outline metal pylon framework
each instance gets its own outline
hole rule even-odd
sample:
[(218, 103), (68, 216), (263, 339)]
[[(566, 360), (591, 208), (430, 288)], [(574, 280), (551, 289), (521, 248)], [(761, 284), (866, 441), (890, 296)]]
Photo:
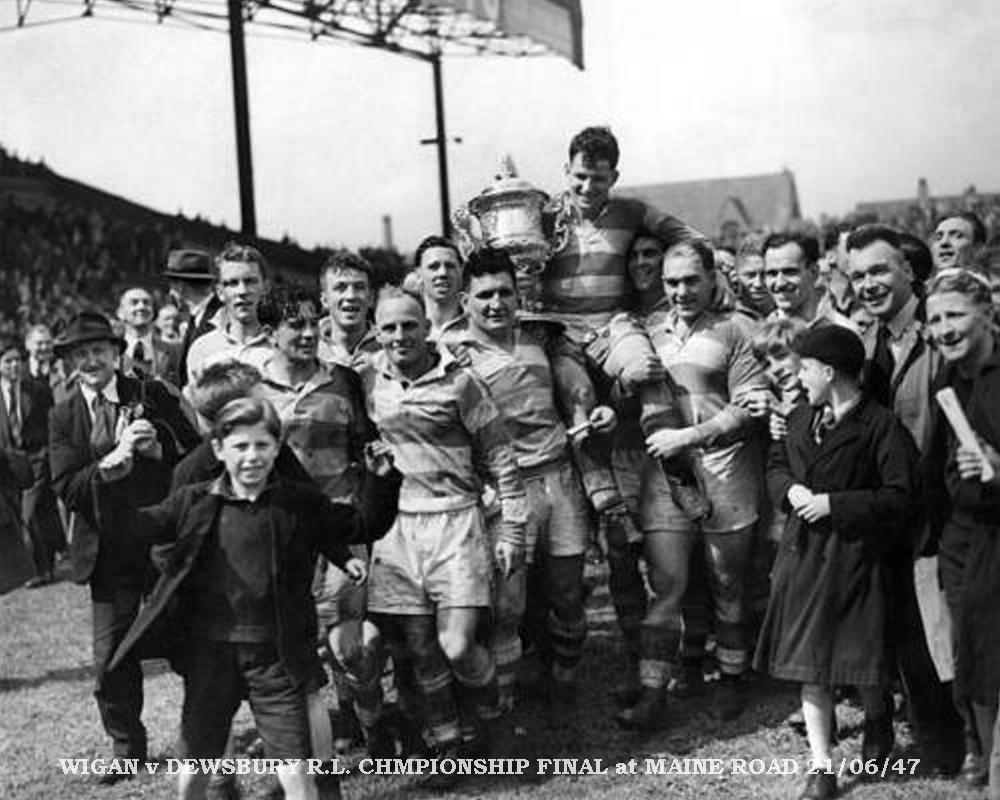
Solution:
[[(553, 50), (527, 35), (512, 35), (499, 25), (501, 0), (16, 0), (16, 19), (9, 25), (0, 17), (0, 32), (91, 18), (131, 22), (143, 17), (156, 22), (229, 34), (232, 66), (237, 152), (240, 183), (242, 233), (256, 237), (256, 227), (244, 32), (281, 38), (302, 38), (316, 42), (341, 41), (410, 56), (431, 64), (435, 102), (436, 137), (431, 140), (437, 148), (443, 234), (449, 230), (450, 211), (442, 68), (442, 57), (488, 55), (514, 57), (553, 55)], [(573, 62), (582, 67), (581, 19), (580, 0), (548, 0), (574, 19)]]

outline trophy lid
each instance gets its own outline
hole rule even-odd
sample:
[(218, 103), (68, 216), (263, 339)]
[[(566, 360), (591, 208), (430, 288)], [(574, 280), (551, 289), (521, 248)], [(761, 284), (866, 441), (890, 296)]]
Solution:
[(526, 180), (518, 176), (517, 169), (512, 156), (508, 153), (504, 153), (500, 159), (498, 172), (494, 177), (494, 182), (469, 203), (478, 206), (500, 196), (521, 195), (539, 195), (547, 200), (548, 195), (538, 189)]

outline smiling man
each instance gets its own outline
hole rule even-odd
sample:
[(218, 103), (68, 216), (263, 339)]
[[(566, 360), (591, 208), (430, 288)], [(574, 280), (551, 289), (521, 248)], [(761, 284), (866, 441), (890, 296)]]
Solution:
[(372, 353), (379, 349), (374, 330), (370, 325), (369, 316), (374, 302), (373, 269), (369, 262), (360, 256), (343, 249), (331, 255), (323, 266), (320, 276), (321, 302), (327, 316), (320, 321), (320, 340), (318, 346), (318, 357), (324, 362), (356, 368)]
[(267, 332), (262, 328), (257, 315), (257, 306), (266, 287), (267, 265), (263, 255), (253, 247), (230, 243), (215, 260), (216, 291), (225, 308), (225, 324), (221, 327), (212, 329), (193, 342), (187, 356), (186, 369), (190, 382), (208, 364), (226, 360), (235, 359), (259, 368), (270, 355), (272, 348)]
[[(486, 383), (497, 405), (503, 408), (518, 464), (524, 476), (529, 510), (526, 557), (530, 571), (507, 576), (498, 570), (495, 580), (493, 652), (496, 658), (502, 705), (513, 707), (515, 673), (521, 650), (519, 630), (530, 580), (538, 610), (534, 643), (545, 652), (553, 689), (560, 699), (575, 701), (575, 677), (587, 628), (584, 610), (584, 556), (590, 536), (590, 513), (579, 479), (573, 467), (567, 426), (583, 422), (587, 431), (607, 432), (614, 426), (615, 414), (608, 406), (589, 409), (593, 402), (580, 403), (580, 393), (590, 399), (595, 394), (585, 370), (566, 363), (568, 346), (560, 326), (541, 321), (518, 321), (515, 265), (505, 251), (486, 248), (471, 254), (465, 269), (466, 318), (448, 331), (443, 342), (470, 361), (472, 370)], [(584, 436), (578, 436), (574, 446), (581, 447)]]
[(576, 134), (570, 142), (566, 166), (567, 190), (553, 202), (544, 222), (556, 248), (542, 276), (542, 299), (546, 309), (566, 324), (572, 337), (579, 340), (608, 323), (613, 315), (625, 309), (628, 293), (627, 254), (638, 231), (644, 227), (666, 246), (699, 234), (674, 217), (661, 212), (638, 200), (611, 196), (611, 190), (619, 178), (618, 166), (620, 153), (617, 140), (608, 127), (588, 127)]
[[(362, 497), (366, 445), (377, 436), (367, 415), (359, 377), (349, 366), (321, 363), (317, 356), (320, 334), (320, 298), (314, 290), (297, 287), (273, 287), (262, 299), (258, 312), (260, 321), (271, 333), (275, 353), (262, 366), (261, 394), (273, 404), (281, 421), (283, 437), (311, 478), (332, 502), (357, 506)], [(380, 642), (375, 626), (364, 621), (366, 598), (365, 588), (349, 580), (341, 569), (322, 560), (318, 567), (314, 590), (321, 633), (344, 674), (351, 697), (341, 696), (342, 707), (352, 703), (373, 758), (392, 751), (379, 725), (382, 698)], [(365, 544), (353, 543), (350, 550), (355, 557), (368, 558)], [(352, 281), (352, 276), (341, 274), (330, 279)], [(347, 310), (337, 316), (354, 317), (355, 311)], [(348, 301), (334, 308), (353, 305)]]
[[(648, 455), (643, 478), (641, 520), (654, 599), (650, 602), (641, 632), (641, 675), (643, 688), (638, 703), (619, 714), (618, 721), (625, 727), (647, 729), (659, 723), (663, 715), (669, 666), (675, 660), (681, 636), (681, 600), (687, 587), (690, 556), (695, 547), (704, 550), (716, 619), (717, 655), (722, 673), (716, 708), (719, 717), (731, 718), (741, 713), (743, 702), (742, 677), (749, 665), (749, 644), (746, 633), (743, 583), (748, 564), (762, 481), (760, 466), (749, 439), (755, 425), (749, 412), (739, 404), (742, 398), (766, 388), (766, 379), (749, 346), (747, 320), (736, 315), (711, 310), (717, 280), (712, 249), (700, 240), (679, 243), (668, 249), (663, 261), (663, 281), (669, 307), (649, 317), (645, 327), (672, 383), (686, 390), (676, 395), (682, 424), (676, 428), (663, 428), (646, 436)], [(666, 459), (688, 452), (703, 481), (712, 510), (706, 518), (694, 523), (673, 500), (664, 473), (655, 459)]]
[[(178, 447), (193, 447), (200, 441), (175, 400), (160, 382), (140, 382), (119, 372), (116, 365), (125, 345), (102, 314), (82, 312), (70, 322), (55, 344), (55, 351), (79, 377), (77, 387), (50, 413), (49, 456), (53, 486), (77, 520), (70, 548), (75, 580), (90, 584), (93, 613), (93, 649), (97, 682), (95, 695), (105, 730), (113, 740), (115, 757), (147, 758), (146, 733), (140, 719), (142, 707), (142, 675), (138, 656), (133, 654), (114, 669), (108, 669), (112, 655), (138, 611), (148, 577), (153, 573), (147, 548), (134, 533), (131, 513), (141, 506), (161, 501), (169, 488), (171, 471), (179, 456)], [(104, 782), (114, 782), (126, 776), (107, 775)]]
[[(880, 224), (864, 225), (851, 232), (846, 240), (848, 277), (861, 306), (877, 321), (863, 335), (866, 352), (865, 390), (894, 412), (913, 437), (925, 461), (934, 459), (929, 455), (934, 435), (933, 387), (941, 362), (939, 351), (928, 346), (919, 301), (913, 290), (914, 270), (904, 250), (903, 237), (894, 229)], [(899, 570), (897, 639), (898, 667), (904, 679), (913, 727), (925, 759), (946, 769), (955, 762), (954, 742), (960, 741), (959, 724), (945, 686), (938, 679), (929, 653), (946, 649), (937, 639), (946, 639), (949, 634), (929, 618), (922, 624), (919, 609), (931, 609), (940, 603), (936, 557), (923, 557), (929, 530), (914, 530), (909, 554), (914, 562), (902, 564)], [(924, 573), (935, 579), (921, 580)]]
[(468, 708), (480, 710), (483, 719), (496, 718), (497, 708), (495, 663), (489, 650), (480, 645), (475, 633), (491, 604), (492, 564), (480, 497), (487, 481), (498, 489), (501, 521), (493, 556), (505, 576), (512, 575), (522, 561), (526, 515), (525, 492), (505, 423), (485, 384), (444, 349), (427, 342), (430, 325), (418, 298), (392, 286), (381, 291), (376, 310), (376, 331), (383, 348), (361, 371), (370, 416), (392, 451), (395, 466), (403, 476), (397, 521), (387, 535), (374, 544), (368, 606), (389, 645), (412, 660), (426, 719), (439, 749), (452, 755), (462, 744), (456, 697)]
[(425, 238), (417, 248), (414, 260), (414, 270), (419, 279), (420, 289), (430, 327), (430, 340), (436, 340), (462, 316), (461, 297), (463, 278), (463, 269), (461, 256), (457, 247), (450, 239), (433, 235)]
[(826, 324), (838, 324), (857, 332), (857, 328), (851, 320), (834, 309), (819, 285), (819, 243), (815, 237), (795, 232), (770, 234), (763, 244), (764, 268), (764, 280), (776, 308), (767, 319), (798, 318), (810, 327)]
[(157, 377), (175, 386), (179, 383), (181, 350), (179, 344), (169, 344), (162, 339), (154, 325), (156, 317), (153, 298), (149, 291), (141, 287), (130, 287), (121, 294), (117, 314), (124, 327), (126, 346), (123, 363), (125, 371), (140, 377)]
[(968, 267), (972, 264), (976, 250), (985, 244), (987, 236), (986, 227), (975, 213), (966, 211), (947, 216), (939, 221), (930, 239), (935, 271), (958, 266)]

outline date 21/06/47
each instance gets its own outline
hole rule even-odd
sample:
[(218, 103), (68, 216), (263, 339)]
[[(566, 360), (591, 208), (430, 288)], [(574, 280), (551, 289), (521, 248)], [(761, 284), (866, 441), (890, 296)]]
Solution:
[(920, 758), (902, 759), (874, 759), (864, 760), (860, 758), (847, 759), (820, 761), (809, 759), (807, 763), (807, 773), (814, 773), (821, 772), (834, 773), (839, 777), (853, 775), (858, 776), (862, 775), (886, 777), (893, 774), (902, 775), (914, 775), (920, 763)]

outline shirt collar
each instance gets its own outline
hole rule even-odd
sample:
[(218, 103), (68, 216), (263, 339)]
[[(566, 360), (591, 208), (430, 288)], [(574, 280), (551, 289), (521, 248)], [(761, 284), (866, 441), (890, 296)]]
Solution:
[(291, 391), (301, 394), (305, 394), (326, 384), (333, 380), (332, 370), (320, 360), (317, 369), (309, 379), (303, 383), (296, 386), (287, 383), (278, 377), (273, 370), (272, 363), (274, 359), (273, 355), (266, 359), (262, 365), (260, 370), (263, 378), (268, 384), (283, 391)]
[(236, 340), (230, 333), (230, 326), (228, 322), (218, 329), (229, 344), (243, 348), (248, 348), (258, 346), (263, 343), (269, 346), (270, 340), (267, 331), (262, 328), (258, 333), (245, 341), (241, 342)]
[(911, 296), (904, 305), (886, 325), (891, 336), (895, 340), (900, 338), (916, 320), (916, 316), (919, 302), (915, 294)]
[(426, 372), (415, 380), (411, 381), (400, 373), (389, 360), (384, 350), (376, 354), (373, 362), (382, 376), (395, 382), (411, 385), (423, 384), (441, 379), (450, 371), (458, 366), (458, 361), (447, 347), (438, 347), (432, 342), (428, 342), (428, 347), (437, 357), (436, 363)]
[[(220, 475), (211, 482), (208, 489), (209, 494), (228, 500), (240, 502), (252, 502), (247, 498), (243, 498), (237, 497), (233, 491), (229, 475), (227, 472), (223, 471)], [(267, 493), (274, 488), (276, 481), (274, 469), (272, 469), (264, 488), (256, 499), (259, 500)]]
[[(117, 375), (114, 375), (107, 385), (102, 389), (101, 394), (109, 401), (115, 404), (120, 404), (120, 398), (117, 383)], [(97, 392), (90, 387), (80, 382), (79, 385), (81, 392), (87, 404), (88, 408), (92, 408)]]

